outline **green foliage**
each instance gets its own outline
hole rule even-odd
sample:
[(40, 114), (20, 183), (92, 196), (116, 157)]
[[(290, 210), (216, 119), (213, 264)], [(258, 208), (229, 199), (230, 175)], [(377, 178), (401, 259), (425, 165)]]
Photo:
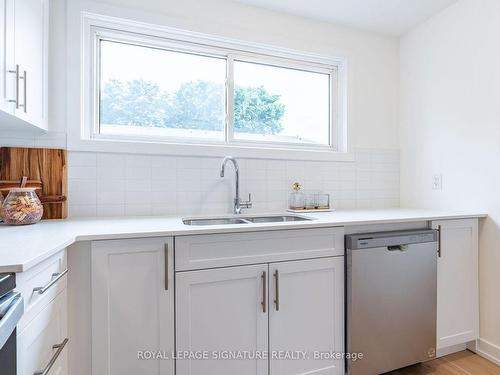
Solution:
[[(129, 125), (138, 126), (209, 130), (222, 130), (224, 126), (225, 108), (225, 100), (224, 87), (217, 83), (206, 81), (198, 81), (185, 83), (171, 96), (161, 90), (158, 85), (151, 82), (140, 80), (127, 81), (111, 80), (105, 86), (102, 94), (100, 111), (101, 123), (113, 125)], [(282, 129), (281, 121), (286, 107), (280, 101), (279, 95), (273, 95), (267, 92), (263, 86), (258, 87), (236, 87), (234, 98), (234, 125), (236, 131), (258, 134), (278, 134)]]
[(270, 95), (261, 85), (260, 87), (236, 87), (234, 101), (234, 121), (235, 130), (248, 133), (259, 134), (277, 134), (282, 130), (281, 119), (284, 114), (285, 106), (279, 102), (279, 95)]
[(165, 126), (175, 128), (213, 130), (217, 130), (221, 131), (224, 127), (225, 107), (225, 99), (222, 85), (217, 84), (205, 81), (183, 83), (173, 96), (170, 112), (165, 119)]
[(107, 124), (126, 125), (156, 127), (163, 127), (164, 120), (166, 115), (169, 111), (169, 104), (168, 96), (154, 83), (141, 80), (124, 81), (116, 80), (112, 80), (105, 85), (102, 95), (100, 111), (101, 122)]

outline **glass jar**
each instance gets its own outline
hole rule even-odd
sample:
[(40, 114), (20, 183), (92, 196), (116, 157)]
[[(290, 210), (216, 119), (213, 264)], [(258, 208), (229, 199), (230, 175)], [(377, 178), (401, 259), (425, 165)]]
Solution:
[(12, 188), (2, 204), (1, 215), (5, 223), (11, 225), (24, 225), (36, 223), (41, 220), (43, 213), (43, 207), (40, 200), (35, 192), (35, 188)]
[(305, 207), (305, 199), (304, 194), (300, 191), (301, 187), (300, 183), (296, 182), (294, 182), (292, 186), (292, 188), (293, 192), (290, 194), (289, 199), (289, 208), (295, 210), (303, 210)]

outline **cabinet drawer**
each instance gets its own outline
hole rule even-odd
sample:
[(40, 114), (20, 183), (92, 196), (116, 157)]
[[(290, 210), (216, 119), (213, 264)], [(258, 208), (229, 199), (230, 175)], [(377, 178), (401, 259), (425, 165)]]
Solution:
[(327, 228), (271, 231), (243, 233), (185, 236), (175, 237), (175, 269), (179, 271), (260, 263), (334, 256), (340, 256), (344, 254), (344, 227), (335, 228)]
[[(17, 281), (17, 290), (23, 295), (25, 306), (25, 312), (18, 325), (19, 332), (51, 301), (55, 298), (55, 296), (67, 287), (67, 277), (65, 275), (56, 280), (55, 274), (62, 274), (66, 269), (66, 249), (56, 254), (29, 270), (16, 275)], [(35, 289), (49, 286), (42, 294)], [(54, 284), (49, 284), (54, 281)]]
[(52, 374), (67, 375), (67, 356), (68, 350), (66, 338), (67, 338), (66, 290), (63, 290), (54, 300), (50, 301), (30, 323), (21, 331), (19, 331), (17, 338), (17, 359), (18, 375), (32, 375), (47, 368), (52, 361), (53, 363), (48, 374)]

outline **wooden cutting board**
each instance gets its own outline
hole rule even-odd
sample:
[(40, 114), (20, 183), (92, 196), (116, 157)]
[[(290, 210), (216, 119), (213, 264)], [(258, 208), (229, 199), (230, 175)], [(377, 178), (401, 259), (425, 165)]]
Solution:
[[(67, 196), (67, 154), (66, 150), (56, 149), (34, 148), (24, 148), (2, 147), (0, 150), (0, 180), (19, 180), (23, 176), (27, 176), (29, 180), (38, 180), (42, 182), (42, 196)], [(43, 203), (44, 209), (43, 219), (62, 219), (67, 218), (68, 209), (66, 201), (59, 203)]]

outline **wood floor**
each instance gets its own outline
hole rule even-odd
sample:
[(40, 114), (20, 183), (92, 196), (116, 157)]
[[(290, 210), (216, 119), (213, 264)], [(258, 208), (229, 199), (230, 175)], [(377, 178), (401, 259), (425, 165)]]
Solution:
[(500, 375), (500, 367), (489, 361), (469, 351), (465, 351), (453, 354), (431, 361), (389, 373), (387, 375), (464, 375)]

